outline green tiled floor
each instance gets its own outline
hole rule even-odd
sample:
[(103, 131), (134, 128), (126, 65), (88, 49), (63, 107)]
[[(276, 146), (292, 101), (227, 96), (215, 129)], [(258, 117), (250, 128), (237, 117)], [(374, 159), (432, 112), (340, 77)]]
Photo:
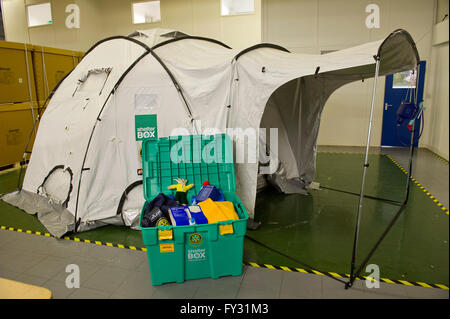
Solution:
[[(348, 273), (358, 197), (353, 195), (327, 190), (311, 191), (311, 196), (278, 194), (270, 190), (257, 195), (256, 220), (263, 222), (259, 230), (246, 232), (249, 236), (282, 253), (322, 271)], [(410, 203), (379, 248), (370, 262), (380, 266), (381, 277), (404, 280), (448, 284), (448, 216), (444, 213), (416, 186), (412, 183)], [(362, 154), (319, 153), (317, 159), (317, 170), (316, 179), (321, 185), (356, 193), (359, 192), (362, 167)], [(402, 201), (406, 176), (385, 156), (371, 155), (366, 191), (368, 195)], [(358, 261), (363, 258), (397, 211), (397, 206), (372, 199), (365, 199), (362, 213)], [(99, 229), (78, 234), (79, 238), (143, 247), (140, 233), (123, 227), (108, 226)], [(250, 240), (246, 239), (244, 251), (244, 261), (305, 268), (304, 266), (263, 247)], [(36, 218), (0, 201), (0, 225), (45, 232), (45, 229)], [(0, 193), (14, 190), (17, 178), (17, 172), (0, 175)]]
[[(257, 231), (248, 231), (248, 235), (269, 246), (323, 271), (343, 273), (348, 273), (352, 247), (357, 208), (359, 197), (330, 190), (311, 191), (311, 196), (275, 194), (271, 191), (260, 194), (257, 200), (257, 217), (263, 224)], [(448, 216), (438, 207), (416, 186), (412, 183), (410, 200), (405, 210), (369, 262), (379, 265), (382, 277), (394, 279), (448, 284)], [(344, 154), (318, 153), (316, 179), (322, 185), (351, 192), (358, 193), (360, 188), (363, 156), (359, 154)], [(385, 156), (371, 155), (365, 194), (401, 201), (404, 195), (405, 175)], [(357, 261), (362, 261), (397, 211), (398, 206), (371, 199), (365, 199), (361, 219), (360, 237)], [(272, 254), (269, 258), (263, 251), (251, 255), (253, 260), (258, 263), (271, 263), (277, 265), (295, 266), (295, 262), (290, 261)]]

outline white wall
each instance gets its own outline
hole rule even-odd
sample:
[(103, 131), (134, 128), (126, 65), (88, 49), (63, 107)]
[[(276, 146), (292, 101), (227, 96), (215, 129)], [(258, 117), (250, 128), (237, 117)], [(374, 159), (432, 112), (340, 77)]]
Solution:
[(448, 160), (449, 158), (449, 65), (449, 20), (439, 23), (434, 27), (433, 36), (433, 44), (431, 58), (431, 62), (428, 67), (429, 81), (429, 96), (426, 113), (425, 122), (425, 128), (422, 139), (423, 145)]
[(3, 18), (4, 30), (6, 39), (10, 38), (17, 42), (28, 42), (27, 27), (26, 21), (27, 21), (25, 10), (23, 10), (24, 6), (23, 1), (9, 0), (1, 0)]
[(436, 19), (436, 23), (442, 22), (443, 19), (446, 14), (448, 15), (449, 13), (449, 0), (437, 0)]
[[(97, 0), (1, 0), (2, 4), (4, 19), (5, 36), (7, 41), (24, 42), (35, 44), (72, 50), (77, 50), (82, 51), (86, 50), (101, 37), (102, 11)], [(51, 2), (53, 24), (28, 28), (27, 24), (26, 5), (40, 3)], [(65, 26), (65, 21), (68, 14), (65, 11), (66, 6), (71, 3), (76, 3), (80, 8), (80, 23), (83, 28), (77, 29), (67, 29)]]
[(126, 33), (130, 33), (137, 29), (145, 29), (155, 27), (169, 28), (178, 30), (189, 34), (214, 38), (223, 42), (234, 48), (243, 48), (261, 42), (261, 0), (255, 0), (255, 13), (251, 14), (230, 16), (221, 16), (220, 9), (220, 0), (161, 0), (161, 21), (157, 23), (132, 25), (131, 10), (131, 3), (136, 1), (112, 0), (100, 0), (101, 6), (111, 18), (104, 20), (103, 27), (103, 34), (106, 36)]
[[(427, 0), (294, 0), (263, 0), (262, 34), (264, 42), (270, 42), (282, 45), (294, 52), (311, 53), (318, 54), (326, 50), (337, 50), (375, 40), (383, 39), (392, 31), (398, 28), (406, 29), (414, 37), (422, 60), (428, 60), (431, 55), (431, 48), (432, 30), (436, 5), (435, 1)], [(330, 98), (326, 105), (323, 113), (319, 135), (319, 144), (326, 145), (347, 145), (358, 146), (365, 145), (373, 80), (369, 79), (364, 82), (352, 83), (336, 91)], [(376, 146), (380, 145), (384, 94), (384, 76), (378, 82), (371, 145)], [(368, 29), (365, 25), (366, 14), (365, 9), (370, 2), (380, 6), (380, 29)]]
[[(155, 27), (174, 29), (190, 34), (214, 38), (220, 40), (234, 48), (243, 48), (261, 42), (261, 0), (255, 0), (255, 13), (250, 14), (222, 17), (220, 11), (220, 0), (161, 0), (161, 21), (157, 23), (132, 24), (132, 3), (142, 0), (7, 0), (1, 0), (4, 13), (5, 34), (8, 41), (24, 42), (68, 49), (85, 51), (97, 41), (108, 36), (117, 35), (126, 35), (138, 29), (147, 29)], [(26, 10), (25, 5), (51, 1), (53, 18), (53, 24), (31, 28), (27, 28)], [(80, 8), (80, 29), (66, 29), (65, 24), (66, 15), (65, 7), (71, 3), (76, 3)]]
[[(283, 45), (292, 51), (318, 54), (325, 50), (336, 50), (383, 38), (396, 28), (403, 28), (411, 33), (416, 43), (422, 60), (428, 61), (424, 97), (427, 108), (425, 129), (420, 144), (448, 158), (448, 126), (444, 119), (448, 118), (448, 65), (448, 25), (446, 43), (432, 45), (437, 29), (433, 29), (434, 21), (440, 21), (448, 9), (449, 0), (255, 0), (255, 14), (221, 17), (220, 12), (220, 0), (161, 0), (161, 23), (132, 25), (131, 0), (2, 0), (6, 39), (10, 41), (26, 42), (75, 50), (86, 50), (98, 40), (111, 35), (128, 34), (135, 30), (156, 27), (172, 28), (192, 34), (214, 38), (222, 41), (234, 48), (244, 48), (262, 41)], [(364, 82), (352, 83), (336, 91), (330, 98), (323, 113), (319, 138), (319, 145), (365, 145), (373, 79), (369, 79)], [(48, 2), (52, 3), (54, 25), (28, 28), (26, 23), (25, 4)], [(380, 146), (384, 93), (384, 76), (378, 82), (372, 140), (371, 145)], [(70, 3), (79, 4), (81, 13), (81, 29), (69, 29), (65, 28), (65, 6)], [(381, 25), (380, 29), (367, 29), (365, 25), (365, 8), (370, 2), (380, 6)]]

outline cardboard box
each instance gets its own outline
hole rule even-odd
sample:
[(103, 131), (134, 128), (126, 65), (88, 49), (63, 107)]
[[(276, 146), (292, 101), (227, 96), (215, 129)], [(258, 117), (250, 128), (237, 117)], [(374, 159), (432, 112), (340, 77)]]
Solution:
[(38, 101), (42, 105), (49, 94), (61, 79), (74, 68), (79, 62), (79, 57), (84, 53), (77, 51), (73, 51), (46, 47), (34, 45), (33, 48), (33, 66), (35, 77), (36, 89)]
[[(38, 111), (38, 106), (36, 102), (33, 103), (33, 112), (31, 111), (31, 102), (22, 102), (24, 103), (8, 104), (0, 104), (0, 167), (20, 162), (22, 160), (26, 145), (28, 141), (31, 132), (33, 132), (27, 151), (31, 151), (34, 143), (35, 133), (33, 130), (33, 124), (34, 122), (33, 113), (36, 118)], [(29, 154), (26, 158), (29, 159)]]
[[(14, 42), (0, 41), (0, 103), (7, 103), (28, 102), (36, 100), (34, 77), (32, 61), (32, 45)], [(28, 68), (29, 72), (27, 75), (27, 61), (26, 57), (28, 57)], [(30, 87), (28, 84), (28, 78), (30, 81)], [(32, 98), (30, 100), (30, 89)]]

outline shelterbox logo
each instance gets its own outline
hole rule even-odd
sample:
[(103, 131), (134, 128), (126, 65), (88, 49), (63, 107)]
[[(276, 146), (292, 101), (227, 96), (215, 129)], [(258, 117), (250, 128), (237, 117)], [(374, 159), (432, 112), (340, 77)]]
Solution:
[(194, 249), (196, 250), (189, 249), (188, 252), (188, 261), (202, 261), (206, 260), (206, 249)]
[(147, 115), (135, 115), (135, 123), (136, 141), (139, 141), (145, 139), (155, 139), (155, 141), (158, 137), (157, 132), (157, 115), (155, 114), (151, 114)]

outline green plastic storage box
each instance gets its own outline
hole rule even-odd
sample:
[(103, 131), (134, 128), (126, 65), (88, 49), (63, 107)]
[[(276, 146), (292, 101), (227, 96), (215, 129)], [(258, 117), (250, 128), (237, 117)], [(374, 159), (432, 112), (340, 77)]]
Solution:
[(188, 184), (194, 184), (193, 188), (186, 193), (189, 202), (197, 194), (205, 180), (220, 188), (224, 195), (226, 201), (232, 201), (240, 220), (225, 221), (217, 223), (180, 226), (141, 227), (143, 240), (147, 250), (151, 277), (153, 285), (159, 285), (170, 282), (182, 283), (186, 280), (211, 277), (216, 278), (229, 275), (238, 276), (242, 274), (243, 260), (243, 245), (248, 215), (243, 205), (235, 193), (236, 188), (231, 140), (227, 134), (209, 135), (195, 135), (175, 136), (153, 140), (143, 140), (142, 156), (143, 166), (143, 186), (146, 202), (141, 211), (141, 222), (145, 210), (146, 204), (161, 192), (171, 196), (175, 192), (166, 188), (175, 183), (174, 178), (184, 178), (188, 180)]

